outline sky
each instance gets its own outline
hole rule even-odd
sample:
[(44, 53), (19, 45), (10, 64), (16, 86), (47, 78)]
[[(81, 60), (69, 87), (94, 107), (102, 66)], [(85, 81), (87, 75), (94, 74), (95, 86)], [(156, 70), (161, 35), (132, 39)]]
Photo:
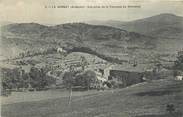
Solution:
[[(160, 14), (163, 13), (172, 13), (179, 16), (183, 16), (183, 0), (0, 0), (0, 21), (2, 22), (6, 21), (9, 22), (20, 23), (29, 22), (33, 22), (45, 24), (57, 24), (73, 22), (80, 22), (96, 20), (108, 20), (129, 21), (134, 20)], [(140, 6), (140, 8), (87, 8), (87, 6)], [(85, 8), (47, 8), (51, 6), (85, 6)]]

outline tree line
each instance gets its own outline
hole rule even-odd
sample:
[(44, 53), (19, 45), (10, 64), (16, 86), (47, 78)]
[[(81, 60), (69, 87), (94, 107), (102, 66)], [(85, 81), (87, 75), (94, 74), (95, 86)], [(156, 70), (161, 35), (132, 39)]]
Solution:
[(182, 55), (178, 55), (177, 58), (177, 59), (174, 63), (173, 69), (176, 70), (174, 72), (174, 76), (178, 75), (182, 75), (181, 74), (183, 71), (183, 53)]
[(56, 80), (53, 78), (47, 75), (46, 74), (48, 70), (49, 69), (44, 68), (38, 69), (40, 68), (32, 67), (31, 66), (30, 72), (27, 73), (26, 71), (21, 68), (16, 68), (12, 69), (4, 68), (1, 69), (2, 84), (2, 88), (5, 89), (17, 89), (17, 90), (21, 88), (33, 88), (38, 89), (36, 90), (42, 89), (55, 83)]
[(63, 78), (63, 83), (66, 88), (70, 89), (76, 87), (74, 86), (79, 86), (81, 87), (89, 90), (89, 89), (93, 88), (93, 86), (96, 82), (96, 75), (94, 71), (93, 71), (88, 70), (88, 71), (83, 72), (85, 73), (78, 73), (73, 71), (65, 72)]

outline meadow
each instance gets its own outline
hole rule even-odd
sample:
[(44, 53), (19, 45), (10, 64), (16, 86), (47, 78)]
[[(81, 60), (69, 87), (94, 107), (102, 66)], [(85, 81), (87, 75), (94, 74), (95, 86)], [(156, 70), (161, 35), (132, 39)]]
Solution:
[[(70, 105), (68, 103), (68, 96), (59, 96), (53, 93), (53, 98), (47, 98), (40, 100), (36, 100), (20, 102), (10, 104), (6, 104), (2, 105), (1, 113), (2, 111), (2, 117), (173, 117), (182, 117), (181, 113), (183, 112), (183, 81), (178, 81), (167, 79), (157, 80), (140, 84), (134, 85), (126, 88), (113, 90), (99, 91), (89, 93), (90, 91), (80, 93), (79, 95), (73, 94), (72, 101)], [(167, 112), (166, 109), (167, 104), (173, 104), (176, 112), (171, 113)], [(43, 96), (51, 96), (48, 92), (47, 94)], [(59, 91), (56, 92), (59, 93)]]

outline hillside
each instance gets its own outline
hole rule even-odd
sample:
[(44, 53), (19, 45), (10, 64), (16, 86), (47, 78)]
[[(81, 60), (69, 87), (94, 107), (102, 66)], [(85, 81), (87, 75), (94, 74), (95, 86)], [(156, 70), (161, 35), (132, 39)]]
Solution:
[(183, 35), (183, 17), (177, 16), (173, 14), (165, 13), (166, 14), (161, 14), (154, 16), (146, 18), (133, 21), (126, 22), (118, 21), (112, 21), (96, 22), (98, 21), (92, 22), (88, 22), (92, 24), (97, 24), (99, 23), (104, 25), (116, 27), (122, 29), (129, 31), (131, 31), (139, 33), (156, 37), (170, 38), (181, 39), (181, 38)]
[[(9, 103), (13, 102), (13, 104), (2, 105), (2, 109), (1, 111), (3, 117), (43, 117), (41, 116), (48, 117), (182, 117), (183, 99), (182, 91), (183, 87), (183, 82), (172, 80), (158, 80), (147, 83), (141, 84), (123, 89), (117, 89), (112, 91), (108, 90), (100, 92), (96, 92), (96, 90), (93, 94), (90, 92), (73, 92), (72, 102), (70, 106), (68, 104), (68, 100), (69, 92), (63, 92), (58, 90), (54, 91), (46, 92), (40, 92), (40, 94), (35, 92), (30, 93), (24, 96), (28, 98), (23, 98), (22, 94), (18, 94), (6, 100)], [(169, 114), (166, 110), (167, 104), (174, 104), (175, 108), (175, 114)], [(27, 95), (31, 95), (32, 98), (27, 97)], [(18, 97), (19, 100), (15, 99)], [(14, 103), (12, 99), (14, 99)]]
[(23, 23), (21, 24), (13, 24), (7, 25), (2, 27), (2, 50), (6, 50), (3, 54), (7, 54), (7, 51), (16, 50), (17, 51), (13, 53), (17, 53), (28, 50), (35, 51), (36, 51), (40, 49), (44, 49), (52, 47), (63, 47), (67, 48), (80, 47), (86, 47), (96, 51), (96, 52), (101, 53), (108, 55), (111, 55), (111, 53), (122, 54), (127, 52), (129, 53), (133, 53), (135, 49), (136, 50), (140, 49), (149, 50), (156, 47), (155, 39), (154, 38), (143, 35), (136, 33), (126, 31), (121, 29), (105, 26), (98, 26), (81, 23), (65, 24), (53, 26), (46, 26), (34, 23)]

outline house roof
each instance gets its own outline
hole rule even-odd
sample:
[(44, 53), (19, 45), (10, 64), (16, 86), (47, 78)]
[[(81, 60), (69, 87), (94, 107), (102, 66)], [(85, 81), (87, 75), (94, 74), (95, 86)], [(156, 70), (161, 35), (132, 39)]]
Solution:
[(127, 64), (123, 63), (125, 64), (120, 65), (122, 64), (118, 65), (120, 64), (106, 64), (108, 65), (104, 64), (100, 64), (96, 65), (98, 64), (90, 65), (89, 64), (89, 68), (92, 69), (100, 69), (104, 70), (106, 69), (115, 70), (124, 71), (135, 72), (139, 72), (152, 71), (153, 67), (153, 64), (137, 64), (137, 65), (135, 68), (132, 64), (126, 63)]
[(149, 66), (146, 64), (138, 64), (138, 65), (134, 67), (133, 65), (129, 64), (125, 64), (123, 65), (114, 65), (112, 66), (112, 70), (118, 70), (122, 71), (135, 72), (144, 72), (148, 70), (150, 66)]

